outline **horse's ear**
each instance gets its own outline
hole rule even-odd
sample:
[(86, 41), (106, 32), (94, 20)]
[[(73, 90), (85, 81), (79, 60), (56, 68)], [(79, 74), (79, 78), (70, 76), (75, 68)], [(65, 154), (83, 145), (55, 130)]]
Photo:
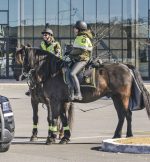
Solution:
[(16, 46), (16, 51), (18, 51), (22, 48), (17, 47)]
[(28, 42), (27, 47), (31, 47), (31, 46)]

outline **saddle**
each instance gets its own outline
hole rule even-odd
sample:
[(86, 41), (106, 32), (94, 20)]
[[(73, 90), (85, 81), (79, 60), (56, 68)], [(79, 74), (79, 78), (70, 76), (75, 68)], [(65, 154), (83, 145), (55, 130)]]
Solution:
[[(86, 66), (77, 76), (79, 80), (81, 88), (82, 87), (87, 87), (96, 88), (95, 75), (95, 67), (92, 67), (91, 64), (87, 64)], [(72, 85), (70, 84), (71, 80), (70, 73), (70, 68), (69, 66), (65, 66), (62, 71), (63, 72), (63, 76), (64, 82), (68, 85)]]

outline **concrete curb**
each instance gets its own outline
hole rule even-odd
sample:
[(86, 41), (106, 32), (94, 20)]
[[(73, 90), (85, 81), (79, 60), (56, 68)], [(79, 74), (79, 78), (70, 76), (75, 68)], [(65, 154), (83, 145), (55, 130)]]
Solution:
[(102, 143), (102, 149), (103, 151), (112, 152), (128, 153), (146, 154), (150, 154), (150, 146), (149, 144), (145, 145), (139, 144), (120, 144), (115, 141), (119, 139), (105, 139), (107, 140), (103, 140)]

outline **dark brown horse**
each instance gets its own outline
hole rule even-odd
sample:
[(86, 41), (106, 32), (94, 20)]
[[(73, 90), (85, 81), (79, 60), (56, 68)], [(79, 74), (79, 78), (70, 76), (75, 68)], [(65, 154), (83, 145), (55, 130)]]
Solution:
[[(64, 113), (66, 108), (64, 105), (72, 105), (72, 102), (69, 102), (69, 94), (68, 87), (65, 83), (63, 79), (63, 74), (61, 70), (64, 63), (64, 61), (60, 59), (51, 53), (46, 52), (39, 49), (31, 48), (25, 48), (25, 47), (17, 51), (16, 56), (16, 61), (22, 65), (23, 63), (24, 71), (29, 74), (34, 81), (31, 85), (30, 89), (32, 94), (31, 101), (33, 108), (33, 122), (36, 126), (37, 122), (37, 106), (35, 101), (37, 97), (34, 93), (36, 86), (39, 90), (36, 92), (43, 95), (44, 102), (46, 102), (49, 110), (48, 113), (48, 118), (49, 126), (53, 124), (52, 120), (60, 115), (63, 127), (64, 127), (64, 136), (60, 143), (68, 142), (70, 137), (70, 131), (68, 125), (68, 119)], [(118, 124), (114, 134), (113, 138), (120, 138), (125, 117), (127, 121), (127, 129), (126, 136), (128, 137), (133, 136), (132, 131), (131, 123), (132, 117), (132, 113), (129, 107), (129, 102), (132, 95), (132, 90), (134, 79), (135, 78), (140, 89), (144, 95), (142, 96), (143, 100), (143, 104), (145, 105), (149, 119), (150, 117), (150, 97), (148, 92), (144, 86), (141, 77), (139, 73), (133, 66), (129, 65), (128, 66), (121, 63), (105, 63), (96, 68), (95, 75), (96, 84), (96, 88), (91, 88), (83, 87), (81, 88), (83, 99), (81, 102), (85, 103), (94, 101), (104, 96), (109, 96), (112, 98), (118, 117)], [(132, 68), (132, 73), (130, 72)], [(50, 133), (53, 134), (53, 132)]]
[[(15, 57), (15, 65), (22, 65), (23, 69), (22, 71), (25, 75), (26, 70), (28, 72), (27, 77), (28, 82), (31, 94), (31, 103), (33, 111), (33, 126), (32, 135), (30, 140), (32, 141), (36, 141), (37, 139), (38, 127), (38, 107), (39, 103), (42, 103), (46, 105), (48, 114), (47, 116), (48, 126), (48, 135), (47, 139), (46, 144), (50, 144), (55, 142), (56, 136), (56, 132), (59, 131), (58, 128), (58, 124), (60, 124), (60, 118), (61, 120), (61, 125), (63, 125), (63, 132), (64, 136), (61, 140), (60, 143), (65, 143), (69, 141), (70, 136), (70, 132), (73, 116), (73, 104), (68, 102), (64, 102), (64, 99), (61, 99), (61, 95), (65, 95), (65, 97), (67, 92), (64, 90), (67, 89), (67, 85), (64, 86), (66, 87), (62, 87), (63, 94), (59, 93), (59, 97), (55, 95), (55, 92), (59, 90), (59, 84), (57, 87), (53, 87), (53, 85), (56, 80), (50, 78), (42, 83), (39, 80), (39, 76), (37, 76), (37, 72), (40, 66), (45, 59), (44, 55), (41, 56), (41, 53), (37, 54), (35, 48), (34, 50), (29, 47), (27, 48), (23, 47), (19, 49), (18, 48)], [(16, 81), (17, 80), (18, 80), (21, 74), (18, 77), (15, 72)], [(44, 69), (46, 74), (47, 69)], [(57, 83), (59, 79), (60, 78), (57, 78)], [(46, 64), (45, 68), (48, 68)]]

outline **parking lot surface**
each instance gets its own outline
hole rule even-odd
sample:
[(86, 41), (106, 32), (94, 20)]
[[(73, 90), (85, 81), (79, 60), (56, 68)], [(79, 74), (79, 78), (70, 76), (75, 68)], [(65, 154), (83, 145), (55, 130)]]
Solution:
[[(45, 107), (39, 106), (39, 125), (38, 129), (39, 133), (38, 136), (42, 138), (36, 143), (31, 143), (27, 142), (31, 136), (32, 126), (32, 110), (30, 102), (30, 97), (25, 96), (25, 91), (29, 89), (26, 83), (20, 83), (16, 82), (10, 83), (0, 82), (0, 94), (8, 97), (11, 103), (14, 114), (16, 127), (14, 140), (8, 152), (0, 154), (0, 162), (117, 162), (149, 162), (150, 154), (139, 154), (117, 153), (103, 152), (101, 149), (101, 143), (103, 139), (112, 138), (114, 132), (117, 124), (117, 115), (113, 105), (112, 100), (105, 98), (99, 100), (92, 103), (86, 104), (75, 104), (74, 121), (72, 133), (72, 137), (70, 143), (66, 145), (59, 145), (57, 140), (57, 143), (52, 145), (45, 145), (45, 141), (47, 136), (48, 129), (47, 116), (47, 112)], [(150, 135), (150, 122), (148, 118), (145, 110), (141, 110), (133, 112), (133, 132), (134, 136), (145, 136)], [(125, 136), (126, 130), (126, 122), (123, 128), (123, 136)], [(84, 112), (81, 110), (89, 110), (91, 111)]]

